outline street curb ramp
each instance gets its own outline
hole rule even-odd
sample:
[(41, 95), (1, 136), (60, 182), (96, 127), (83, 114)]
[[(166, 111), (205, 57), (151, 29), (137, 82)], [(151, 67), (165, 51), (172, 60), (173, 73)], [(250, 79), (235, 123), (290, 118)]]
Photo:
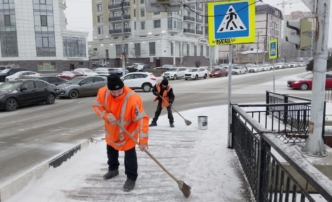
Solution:
[(56, 155), (48, 160), (45, 161), (40, 164), (35, 166), (27, 171), (17, 176), (17, 177), (6, 182), (0, 186), (0, 202), (3, 202), (13, 196), (19, 192), (26, 186), (27, 186), (32, 179), (40, 179), (47, 170), (51, 167), (55, 168), (60, 166), (61, 164), (69, 159), (73, 156), (79, 151), (84, 149), (87, 148), (90, 142), (94, 142), (92, 138), (85, 140), (72, 148), (69, 150), (62, 153)]

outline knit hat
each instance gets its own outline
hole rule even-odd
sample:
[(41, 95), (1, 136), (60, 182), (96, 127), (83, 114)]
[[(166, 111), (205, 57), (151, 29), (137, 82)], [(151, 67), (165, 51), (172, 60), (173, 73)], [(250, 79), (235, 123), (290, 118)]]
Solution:
[(124, 87), (124, 83), (123, 82), (119, 76), (114, 74), (112, 74), (107, 77), (107, 85), (109, 90), (118, 90)]
[(161, 81), (161, 85), (168, 85), (168, 81), (169, 80), (165, 79)]

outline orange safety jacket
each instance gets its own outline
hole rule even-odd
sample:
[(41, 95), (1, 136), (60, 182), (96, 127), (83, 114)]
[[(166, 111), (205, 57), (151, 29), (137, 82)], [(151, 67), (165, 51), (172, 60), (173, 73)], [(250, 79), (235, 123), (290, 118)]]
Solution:
[(123, 131), (120, 128), (117, 124), (112, 124), (107, 118), (109, 113), (111, 113), (115, 116), (118, 121), (130, 134), (133, 137), (137, 140), (139, 136), (139, 144), (148, 144), (148, 131), (149, 117), (145, 114), (142, 101), (140, 96), (126, 86), (123, 87), (124, 91), (122, 95), (118, 97), (114, 98), (110, 93), (106, 85), (105, 87), (99, 89), (95, 104), (91, 105), (96, 114), (105, 121), (104, 127), (106, 132), (105, 137), (107, 144), (120, 151), (126, 151), (133, 148), (136, 143)]
[[(161, 95), (163, 99), (162, 100), (161, 106), (162, 108), (170, 106), (169, 105), (169, 101), (168, 92), (170, 91), (171, 87), (172, 86), (168, 85), (166, 90), (163, 91), (163, 95)], [(160, 95), (161, 90), (160, 83), (159, 81), (156, 85), (157, 90)], [(158, 100), (159, 96), (156, 96), (154, 100), (154, 102)]]

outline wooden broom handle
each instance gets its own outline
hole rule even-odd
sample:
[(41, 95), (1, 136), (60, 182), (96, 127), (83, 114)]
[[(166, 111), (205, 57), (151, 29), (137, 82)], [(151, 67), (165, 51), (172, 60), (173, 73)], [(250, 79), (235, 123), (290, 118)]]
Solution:
[[(174, 180), (178, 183), (179, 183), (179, 180), (174, 176), (159, 162), (148, 150), (144, 150), (152, 160), (154, 160), (168, 175)], [(118, 123), (120, 122), (116, 121), (117, 124), (127, 135), (128, 136), (139, 146), (139, 142), (129, 134), (129, 132), (120, 124)]]
[[(171, 108), (175, 111), (185, 120), (186, 120), (176, 109), (175, 110), (171, 104)], [(158, 95), (160, 98), (168, 104), (170, 105), (169, 102), (168, 102), (160, 95)]]

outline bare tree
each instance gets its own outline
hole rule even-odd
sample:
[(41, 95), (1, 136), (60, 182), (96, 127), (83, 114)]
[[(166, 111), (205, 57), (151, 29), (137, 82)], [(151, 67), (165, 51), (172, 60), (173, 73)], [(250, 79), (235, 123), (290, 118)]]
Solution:
[(141, 49), (140, 53), (137, 53), (135, 49), (135, 47), (131, 49), (130, 48), (129, 54), (133, 56), (131, 57), (137, 58), (142, 56), (140, 55), (144, 55), (148, 53), (147, 52), (145, 49)]
[(279, 51), (278, 51), (280, 54), (280, 58), (282, 58), (286, 60), (287, 61), (292, 58), (296, 58), (297, 57), (297, 53), (298, 51), (296, 49), (294, 44), (284, 41), (283, 42), (281, 46)]
[(99, 57), (99, 53), (96, 51), (90, 48), (89, 48), (88, 52), (89, 56), (89, 60), (92, 58), (96, 57), (97, 59)]

